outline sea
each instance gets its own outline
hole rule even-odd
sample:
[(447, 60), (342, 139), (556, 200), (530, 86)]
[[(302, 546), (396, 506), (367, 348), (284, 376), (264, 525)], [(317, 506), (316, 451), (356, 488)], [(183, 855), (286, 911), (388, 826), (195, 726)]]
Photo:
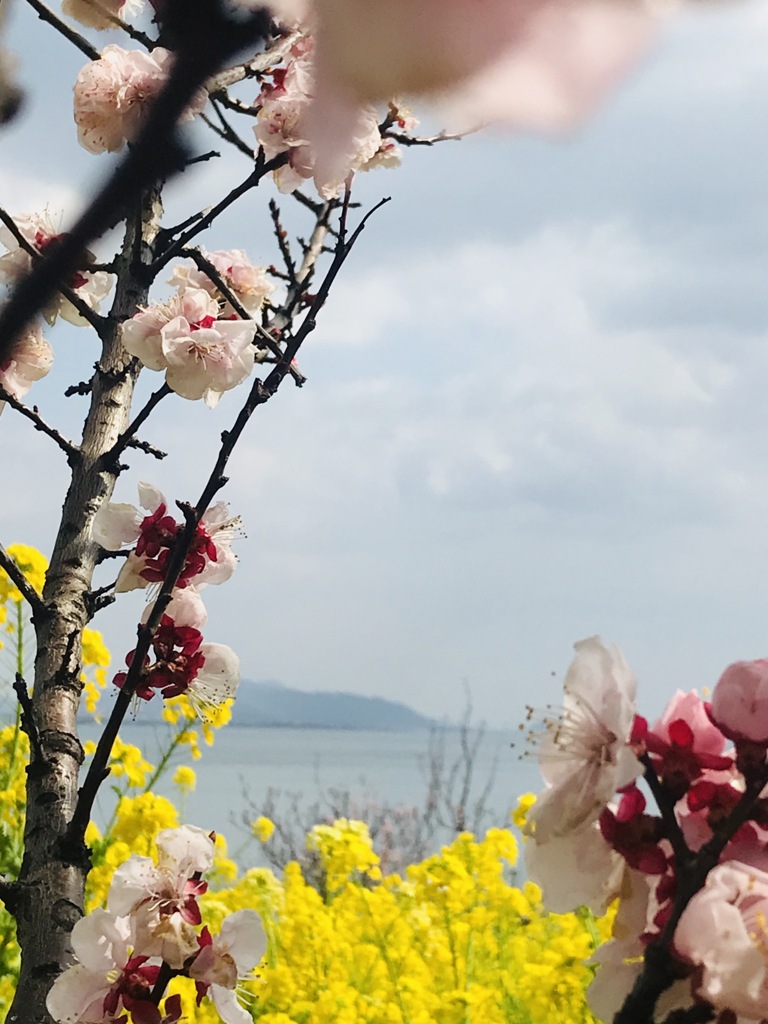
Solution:
[[(521, 793), (542, 789), (537, 763), (521, 755), (520, 734), (487, 730), (479, 738), (476, 729), (463, 734), (456, 729), (405, 732), (228, 726), (219, 732), (212, 748), (202, 747), (202, 759), (193, 762), (184, 748), (153, 789), (179, 803), (178, 791), (171, 779), (178, 764), (192, 765), (197, 775), (196, 788), (182, 800), (183, 821), (223, 833), (242, 866), (259, 862), (258, 851), (248, 841), (250, 825), (271, 803), (284, 818), (305, 814), (317, 803), (322, 816), (331, 816), (333, 807), (348, 807), (350, 818), (363, 805), (424, 809), (431, 773), (442, 763), (440, 773), (446, 786), (452, 778), (454, 803), (460, 802), (466, 775), (462, 749), (476, 743), (465, 804), (467, 828), (509, 824), (509, 815)], [(163, 728), (128, 723), (121, 732), (122, 739), (140, 746), (150, 761), (156, 760), (166, 738)], [(109, 818), (115, 800), (106, 782), (95, 813), (97, 821)], [(98, 739), (98, 729), (85, 724), (81, 739)], [(481, 797), (485, 811), (478, 822), (475, 812)]]

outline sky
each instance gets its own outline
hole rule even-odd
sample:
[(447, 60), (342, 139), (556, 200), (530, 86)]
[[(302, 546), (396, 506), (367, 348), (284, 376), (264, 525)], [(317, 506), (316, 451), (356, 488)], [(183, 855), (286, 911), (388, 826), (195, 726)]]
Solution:
[[(596, 633), (618, 645), (638, 676), (638, 709), (653, 717), (676, 688), (711, 687), (729, 661), (768, 656), (768, 287), (768, 135), (768, 8), (763, 0), (729, 0), (676, 19), (642, 67), (588, 124), (568, 139), (546, 140), (495, 133), (407, 152), (403, 168), (360, 176), (356, 196), (368, 204), (392, 196), (367, 227), (300, 359), (307, 386), (285, 388), (255, 417), (233, 460), (225, 497), (245, 523), (237, 573), (227, 585), (207, 590), (208, 638), (234, 646), (247, 679), (274, 679), (305, 690), (342, 690), (397, 699), (433, 717), (460, 717), (469, 689), (476, 719), (504, 727), (521, 721), (526, 705), (555, 705), (574, 641)], [(71, 83), (84, 60), (17, 0), (10, 32), (29, 97), (23, 116), (0, 136), (0, 204), (16, 214), (40, 208), (73, 212), (111, 162), (78, 149), (71, 113)], [(170, 452), (162, 465), (133, 452), (115, 499), (135, 502), (137, 481), (151, 480), (173, 498), (195, 499), (214, 457), (219, 433), (237, 414), (239, 393), (230, 392), (215, 411), (175, 398), (162, 404), (144, 435)], [(0, 539), (51, 547), (67, 477), (64, 459), (27, 423), (7, 410), (0, 421), (6, 489), (0, 508)], [(74, 435), (83, 421), (83, 399), (62, 399), (63, 388), (87, 375), (98, 351), (87, 331), (65, 328), (49, 334), (58, 358), (53, 373), (29, 395), (46, 417)], [(276, 190), (269, 183), (246, 198), (204, 241), (208, 248), (244, 248), (257, 264), (277, 260), (263, 209)], [(189, 171), (169, 190), (168, 219), (210, 204), (248, 173), (248, 160), (236, 154)], [(133, 593), (98, 618), (118, 666), (131, 643), (144, 597)]]

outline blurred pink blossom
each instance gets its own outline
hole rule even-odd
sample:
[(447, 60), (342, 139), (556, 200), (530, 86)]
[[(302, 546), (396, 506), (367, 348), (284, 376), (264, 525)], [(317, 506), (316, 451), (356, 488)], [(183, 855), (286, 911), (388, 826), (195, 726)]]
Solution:
[(768, 946), (766, 942), (766, 923), (768, 919), (768, 873), (735, 861), (730, 861), (712, 868), (703, 888), (692, 897), (677, 926), (674, 939), (675, 950), (683, 959), (700, 968), (697, 996), (709, 1001), (718, 1009), (731, 1011), (750, 1020), (760, 1020), (768, 1016)]
[(735, 741), (747, 740), (762, 745), (768, 745), (768, 658), (751, 661), (739, 661), (727, 667), (714, 688), (711, 705), (712, 719), (726, 736)]

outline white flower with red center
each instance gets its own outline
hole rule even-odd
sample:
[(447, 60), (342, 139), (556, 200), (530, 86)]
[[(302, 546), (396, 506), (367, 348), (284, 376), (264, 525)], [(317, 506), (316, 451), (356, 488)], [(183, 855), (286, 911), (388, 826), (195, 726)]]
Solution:
[(605, 645), (597, 636), (575, 643), (576, 655), (565, 677), (563, 707), (559, 716), (544, 718), (544, 731), (532, 735), (538, 748), (540, 767), (548, 787), (538, 798), (529, 815), (526, 828), (538, 844), (579, 829), (596, 820), (616, 791), (627, 785), (641, 774), (642, 767), (628, 744), (635, 715), (635, 676), (616, 647)]
[[(107, 910), (98, 908), (75, 923), (71, 937), (72, 947), (78, 962), (66, 970), (56, 979), (47, 996), (46, 1005), (51, 1017), (60, 1024), (100, 1024), (118, 1019), (121, 1010), (130, 1012), (136, 1024), (156, 1024), (178, 1018), (180, 1007), (174, 1004), (174, 1011), (163, 1016), (150, 998), (160, 970), (160, 965), (148, 964), (148, 955), (136, 955), (136, 939), (133, 920), (118, 916)], [(169, 1008), (170, 998), (166, 1003), (166, 1012)]]
[[(208, 615), (194, 586), (175, 591), (152, 638), (151, 646), (155, 659), (153, 663), (148, 656), (141, 671), (135, 693), (138, 699), (151, 700), (157, 690), (165, 699), (184, 694), (203, 720), (227, 700), (234, 698), (240, 679), (240, 664), (236, 653), (226, 645), (203, 641), (201, 629)], [(121, 689), (126, 683), (128, 672), (124, 671), (115, 675), (113, 683)], [(135, 657), (135, 649), (126, 656), (126, 663), (130, 669)], [(148, 605), (141, 620), (147, 622), (154, 605)]]
[[(28, 327), (12, 348), (10, 357), (0, 362), (0, 386), (13, 397), (19, 400), (28, 392), (33, 383), (47, 375), (53, 363), (53, 350), (44, 337), (39, 323), (35, 322)], [(6, 403), (0, 401), (0, 413)]]
[(253, 321), (229, 317), (219, 320), (219, 306), (215, 298), (203, 289), (190, 289), (160, 306), (144, 309), (122, 325), (123, 346), (151, 370), (165, 370), (167, 384), (179, 396), (192, 400), (202, 399), (210, 407), (216, 406), (222, 393), (240, 384), (252, 371), (255, 359), (253, 341), (256, 327)]
[(143, 0), (62, 0), (62, 13), (75, 19), (85, 26), (98, 30), (114, 29), (115, 25), (109, 14), (124, 20), (141, 12), (144, 8)]
[(290, 152), (289, 162), (272, 172), (280, 192), (292, 192), (312, 177), (320, 194), (326, 198), (335, 196), (350, 174), (368, 164), (380, 149), (382, 141), (375, 107), (365, 107), (360, 110), (353, 128), (345, 139), (343, 149), (336, 154), (332, 171), (328, 173), (317, 166), (314, 147), (310, 143), (310, 125), (308, 117), (315, 92), (313, 54), (303, 52), (284, 67), (273, 72), (273, 82), (264, 84), (257, 102), (260, 106), (258, 122), (254, 129), (257, 141), (268, 159), (284, 152)]
[(246, 979), (265, 954), (267, 945), (266, 935), (259, 916), (254, 910), (244, 909), (234, 913), (225, 919), (218, 935), (212, 937), (205, 927), (200, 938), (200, 951), (190, 967), (189, 974), (196, 982), (198, 1007), (204, 995), (209, 994), (218, 1012), (225, 1024), (250, 1024), (252, 1017), (237, 1001), (236, 991), (238, 982)]
[[(136, 138), (146, 118), (151, 102), (163, 87), (168, 77), (174, 54), (158, 46), (149, 53), (142, 51), (127, 51), (116, 45), (108, 45), (102, 52), (100, 59), (91, 62), (81, 69), (74, 87), (74, 115), (80, 143), (91, 152), (96, 153), (117, 151)], [(198, 89), (182, 117), (182, 121), (189, 120), (202, 111), (207, 102), (207, 94), (204, 89)]]
[(691, 898), (680, 919), (674, 935), (674, 948), (682, 959), (698, 968), (694, 981), (696, 998), (708, 1000), (717, 1010), (728, 1010), (753, 1022), (768, 1017), (768, 873), (734, 860), (715, 866), (709, 873), (704, 887)]
[(202, 920), (197, 898), (207, 891), (207, 884), (201, 877), (213, 865), (214, 845), (209, 833), (194, 826), (185, 825), (177, 829), (162, 830), (157, 836), (158, 864), (145, 857), (133, 856), (116, 870), (110, 887), (108, 905), (109, 911), (119, 917), (130, 917), (134, 930), (135, 948), (147, 956), (159, 956), (174, 969), (178, 969), (198, 950), (198, 934), (196, 930)]
[[(101, 302), (111, 291), (113, 276), (103, 271), (90, 271), (86, 268), (93, 262), (93, 255), (86, 251), (83, 255), (80, 268), (76, 270), (68, 284), (83, 302), (95, 311), (99, 310)], [(34, 259), (19, 243), (17, 239), (5, 225), (0, 230), (0, 241), (8, 251), (0, 259), (0, 280), (13, 285), (29, 273)], [(24, 215), (14, 219), (21, 234), (32, 247), (42, 254), (53, 244), (64, 236), (47, 212), (40, 214)], [(67, 298), (57, 293), (41, 312), (49, 324), (53, 324), (59, 315), (64, 319), (76, 326), (86, 326), (87, 322)]]
[[(168, 511), (166, 499), (156, 487), (142, 482), (139, 486), (139, 503), (148, 515), (128, 503), (107, 503), (101, 507), (93, 519), (92, 538), (106, 550), (116, 551), (127, 544), (135, 544), (119, 574), (115, 588), (117, 592), (146, 588), (164, 580), (172, 547), (183, 527)], [(234, 571), (237, 561), (230, 544), (239, 533), (240, 517), (230, 518), (227, 503), (218, 502), (205, 512), (198, 526), (176, 586), (183, 589), (193, 580), (197, 586), (206, 583), (217, 584), (227, 581)]]
[[(265, 268), (252, 265), (243, 250), (222, 250), (203, 254), (218, 272), (224, 282), (250, 316), (254, 318), (258, 315), (266, 299), (274, 290), (274, 284), (270, 281)], [(224, 300), (214, 283), (206, 273), (195, 266), (190, 267), (180, 264), (174, 267), (173, 273), (168, 283), (176, 287), (182, 296), (192, 289), (203, 289), (222, 306), (220, 315), (227, 316), (234, 314), (234, 310), (229, 303)]]

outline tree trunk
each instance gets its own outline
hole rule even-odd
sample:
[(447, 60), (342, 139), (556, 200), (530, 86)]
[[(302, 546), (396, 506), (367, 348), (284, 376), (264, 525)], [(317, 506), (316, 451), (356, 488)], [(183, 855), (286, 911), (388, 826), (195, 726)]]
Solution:
[(103, 502), (111, 498), (119, 468), (105, 456), (128, 425), (138, 365), (126, 353), (120, 341), (120, 323), (146, 301), (149, 287), (147, 269), (162, 210), (159, 187), (146, 193), (128, 218), (122, 252), (118, 258), (115, 300), (101, 335), (103, 350), (92, 381), (91, 399), (79, 455), (72, 458), (72, 475), (43, 593), (45, 611), (35, 618), (37, 646), (33, 700), (34, 722), (45, 758), (42, 763), (34, 755), (28, 772), (25, 852), (14, 907), (21, 950), (21, 973), (8, 1024), (50, 1024), (44, 1001), (52, 983), (70, 960), (70, 931), (83, 912), (85, 879), (89, 866), (88, 852), (82, 843), (67, 841), (67, 830), (77, 801), (79, 769), (84, 756), (76, 725), (82, 687), (81, 632), (92, 616), (88, 601), (98, 551), (90, 536), (92, 518)]

